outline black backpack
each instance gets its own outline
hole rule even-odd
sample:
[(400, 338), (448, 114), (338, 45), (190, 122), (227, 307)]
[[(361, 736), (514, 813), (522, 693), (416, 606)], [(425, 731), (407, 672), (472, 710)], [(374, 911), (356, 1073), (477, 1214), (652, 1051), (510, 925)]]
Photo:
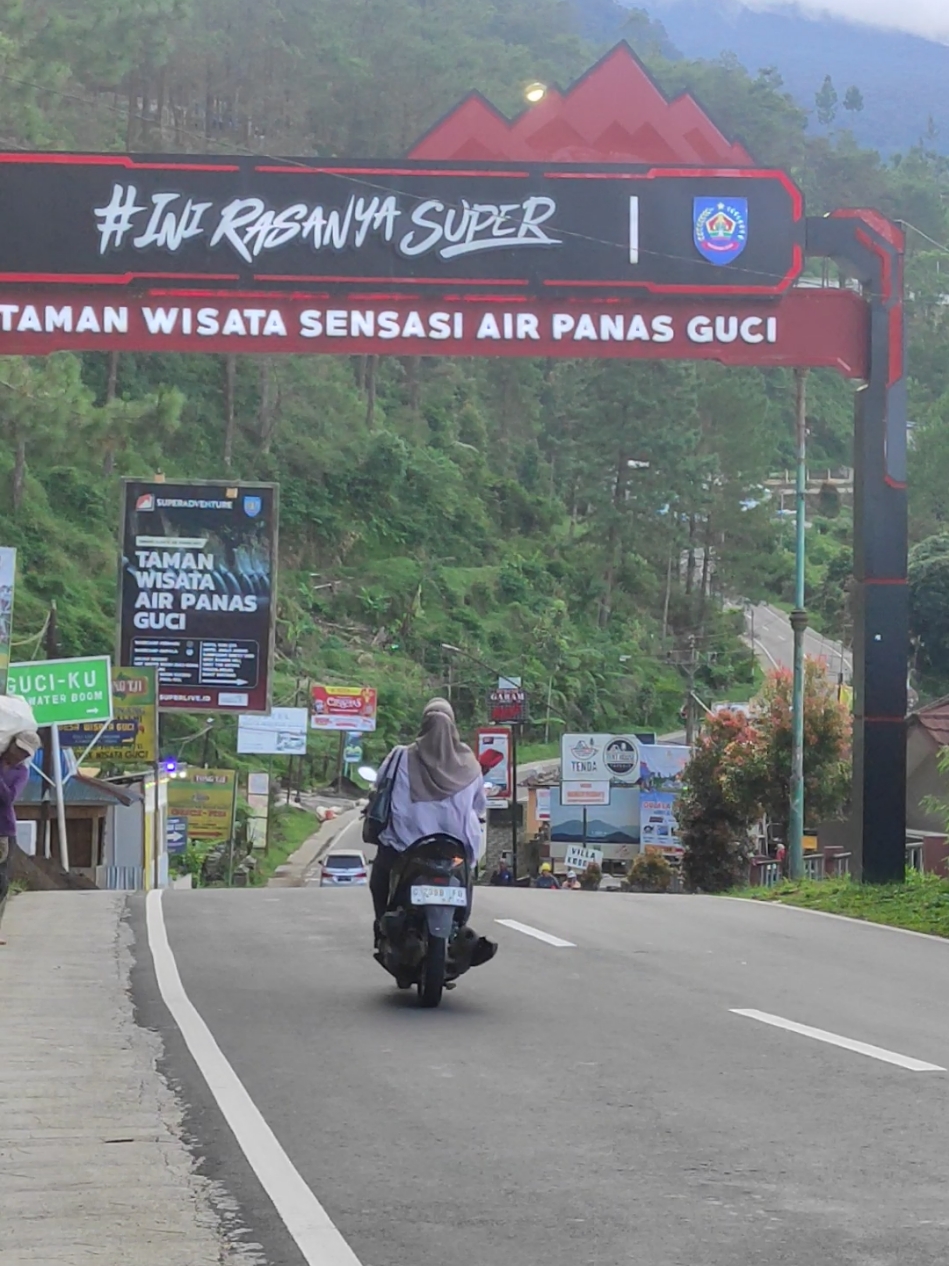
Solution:
[(379, 837), (391, 822), (392, 798), (395, 783), (406, 749), (402, 747), (395, 758), (390, 763), (384, 775), (375, 786), (364, 811), (362, 833), (363, 842), (377, 846), (380, 842)]

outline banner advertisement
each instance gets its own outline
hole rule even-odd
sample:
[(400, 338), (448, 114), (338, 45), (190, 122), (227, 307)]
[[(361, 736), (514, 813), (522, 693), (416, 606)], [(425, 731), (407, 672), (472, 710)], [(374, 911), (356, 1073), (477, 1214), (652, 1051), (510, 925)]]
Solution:
[(619, 283), (649, 292), (782, 295), (803, 271), (804, 197), (781, 171), (735, 166), (719, 173), (643, 164), (576, 164), (551, 172), (547, 164), (415, 160), (282, 161), (235, 155), (210, 163), (206, 155), (133, 156), (125, 154), (56, 154), (9, 153), (4, 164), (4, 233), (0, 241), (0, 272), (8, 282), (112, 285), (121, 293), (145, 279), (185, 292), (221, 289), (221, 281), (239, 281), (263, 293), (314, 286), (331, 294), (360, 284), (415, 294), (420, 282), (455, 290), (474, 280), (517, 296)]
[(16, 548), (0, 547), (0, 694), (6, 693), (7, 689), (6, 683), (10, 660), (16, 565)]
[(311, 725), (313, 729), (337, 732), (370, 733), (376, 730), (377, 692), (374, 688), (314, 684), (311, 689)]
[(111, 675), (114, 719), (100, 735), (101, 725), (89, 723), (59, 727), (61, 744), (81, 752), (94, 743), (92, 753), (103, 762), (128, 766), (151, 766), (158, 760), (156, 674), (153, 668), (128, 669), (113, 667)]
[(305, 707), (278, 707), (263, 715), (241, 714), (238, 721), (237, 754), (252, 754), (298, 756), (305, 756), (307, 749), (308, 713)]
[(610, 804), (586, 811), (585, 824), (583, 807), (561, 805), (559, 787), (551, 788), (551, 855), (555, 860), (564, 856), (564, 845), (581, 844), (602, 850), (605, 859), (612, 861), (629, 861), (638, 853), (640, 844), (640, 793), (638, 787), (615, 787), (611, 788)]
[(538, 788), (536, 791), (536, 817), (539, 822), (550, 822), (551, 818), (551, 790), (548, 786), (547, 788)]
[(691, 750), (688, 746), (672, 745), (656, 745), (641, 747), (640, 774), (640, 784), (643, 792), (669, 790), (678, 793), (682, 788), (683, 774), (691, 755)]
[(563, 734), (561, 741), (561, 782), (611, 782), (615, 785), (632, 786), (639, 782), (642, 745), (634, 734)]
[(168, 810), (170, 820), (185, 822), (187, 843), (213, 845), (227, 842), (232, 837), (237, 783), (235, 771), (224, 770), (186, 769), (168, 781)]
[(248, 822), (248, 833), (249, 841), (254, 849), (265, 849), (267, 844), (268, 822), (270, 810), (270, 779), (266, 772), (250, 772), (247, 777), (247, 800), (250, 811)]
[(8, 693), (23, 698), (30, 704), (38, 727), (86, 723), (101, 725), (112, 720), (111, 660), (106, 656), (100, 656), (10, 664), (8, 672)]
[(640, 805), (641, 826), (640, 830), (642, 846), (645, 852), (659, 852), (671, 855), (681, 855), (683, 851), (678, 832), (678, 826), (675, 815), (675, 805), (679, 793), (666, 791), (650, 792), (642, 791)]
[(511, 734), (509, 728), (483, 727), (476, 730), (476, 755), (484, 771), (485, 791), (489, 808), (506, 808), (513, 797), (511, 754)]
[(344, 764), (351, 765), (359, 764), (363, 758), (363, 749), (361, 737), (358, 733), (347, 734), (344, 743), (344, 750), (343, 754)]
[(124, 667), (154, 667), (158, 674), (159, 710), (268, 712), (270, 703), (277, 537), (277, 490), (274, 485), (124, 480), (121, 534), (122, 554), (119, 589), (119, 663)]

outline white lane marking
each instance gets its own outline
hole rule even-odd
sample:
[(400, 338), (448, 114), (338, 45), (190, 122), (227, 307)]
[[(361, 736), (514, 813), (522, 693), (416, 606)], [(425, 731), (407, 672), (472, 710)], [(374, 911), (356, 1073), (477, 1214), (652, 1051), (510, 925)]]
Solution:
[(576, 944), (512, 919), (495, 919), (495, 922), (541, 941), (557, 948), (576, 948)]
[(146, 900), (147, 933), (160, 992), (206, 1082), (247, 1159), (299, 1249), (308, 1266), (360, 1266), (360, 1262), (289, 1159), (185, 992), (168, 939), (164, 922), (160, 889), (148, 892)]
[(919, 1060), (869, 1044), (851, 1039), (823, 1030), (791, 1021), (775, 1015), (752, 1009), (732, 1009), (733, 1014), (756, 1020), (760, 1022), (867, 1056), (914, 1072), (946, 1072), (943, 1067)]

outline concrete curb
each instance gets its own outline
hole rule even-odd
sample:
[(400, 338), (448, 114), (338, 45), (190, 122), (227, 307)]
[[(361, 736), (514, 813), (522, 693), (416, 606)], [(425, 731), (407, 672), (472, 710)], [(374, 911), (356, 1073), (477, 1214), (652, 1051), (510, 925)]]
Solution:
[(352, 809), (321, 825), (320, 829), (308, 838), (303, 844), (275, 873), (266, 886), (285, 887), (305, 887), (306, 876), (309, 871), (330, 848), (341, 831), (358, 817), (359, 810)]

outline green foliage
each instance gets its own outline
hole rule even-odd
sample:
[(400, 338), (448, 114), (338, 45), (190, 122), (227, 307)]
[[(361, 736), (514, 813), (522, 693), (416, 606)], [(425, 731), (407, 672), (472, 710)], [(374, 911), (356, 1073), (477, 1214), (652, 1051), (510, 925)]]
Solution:
[[(684, 774), (686, 789), (676, 806), (684, 847), (683, 873), (688, 886), (710, 892), (723, 891), (747, 879), (747, 864), (751, 854), (748, 838), (751, 825), (765, 815), (785, 839), (789, 811), (791, 754), (791, 673), (779, 670), (769, 674), (748, 719), (739, 713), (723, 712), (708, 720)], [(850, 781), (849, 716), (816, 663), (807, 660), (805, 675), (805, 726), (804, 759), (805, 807), (808, 822), (817, 823), (844, 809)]]
[(825, 127), (833, 123), (837, 113), (838, 95), (833, 84), (832, 78), (828, 73), (825, 77), (820, 90), (814, 95), (818, 121)]
[(672, 869), (664, 856), (653, 853), (640, 853), (632, 862), (626, 877), (628, 886), (643, 892), (667, 892), (672, 882)]
[[(536, 740), (567, 725), (608, 729), (630, 723), (672, 728), (684, 687), (667, 654), (691, 633), (716, 652), (699, 685), (710, 693), (751, 682), (752, 663), (720, 609), (724, 597), (788, 597), (792, 570), (789, 538), (760, 494), (764, 479), (791, 462), (793, 395), (789, 373), (728, 370), (713, 364), (239, 356), (233, 378), (233, 426), (225, 406), (226, 365), (220, 356), (90, 355), (0, 361), (0, 539), (21, 551), (14, 635), (29, 650), (52, 598), (58, 601), (63, 654), (110, 650), (113, 640), (117, 499), (121, 475), (262, 478), (281, 484), (282, 546), (278, 639), (278, 702), (292, 699), (297, 679), (372, 680), (381, 687), (382, 722), (366, 757), (412, 730), (425, 694), (448, 688), (449, 664), (441, 643), (457, 644), (493, 668), (521, 673), (533, 696)], [(477, 87), (509, 115), (520, 111), (526, 81), (567, 84), (622, 27), (668, 94), (690, 92), (763, 163), (791, 169), (805, 189), (812, 215), (842, 205), (873, 206), (914, 226), (908, 263), (911, 391), (916, 443), (909, 460), (915, 540), (944, 530), (949, 472), (949, 358), (946, 354), (945, 243), (949, 238), (947, 164), (923, 144), (887, 163), (842, 132), (813, 136), (773, 67), (750, 74), (729, 55), (709, 63), (678, 58), (659, 22), (606, 0), (579, 8), (561, 0), (370, 0), (120, 0), (48, 1), (0, 0), (0, 98), (6, 146), (376, 156), (402, 153), (466, 92)], [(812, 543), (808, 595), (830, 632), (845, 626), (850, 517), (827, 506)], [(808, 421), (813, 465), (851, 464), (852, 387), (830, 372), (810, 375)], [(453, 695), (464, 725), (479, 719), (492, 674), (459, 657), (452, 665)], [(843, 106), (856, 113), (860, 92), (850, 88)]]
[(786, 882), (769, 889), (755, 887), (736, 895), (763, 901), (774, 901), (938, 936), (949, 937), (949, 881), (939, 876), (908, 871), (905, 883), (885, 885), (857, 884), (846, 878), (817, 881)]
[(598, 891), (602, 880), (602, 869), (597, 863), (591, 862), (578, 877), (578, 880), (582, 889), (590, 891)]
[(918, 646), (921, 666), (942, 679), (949, 679), (949, 532), (943, 532), (918, 543), (909, 553), (909, 588), (911, 629)]

